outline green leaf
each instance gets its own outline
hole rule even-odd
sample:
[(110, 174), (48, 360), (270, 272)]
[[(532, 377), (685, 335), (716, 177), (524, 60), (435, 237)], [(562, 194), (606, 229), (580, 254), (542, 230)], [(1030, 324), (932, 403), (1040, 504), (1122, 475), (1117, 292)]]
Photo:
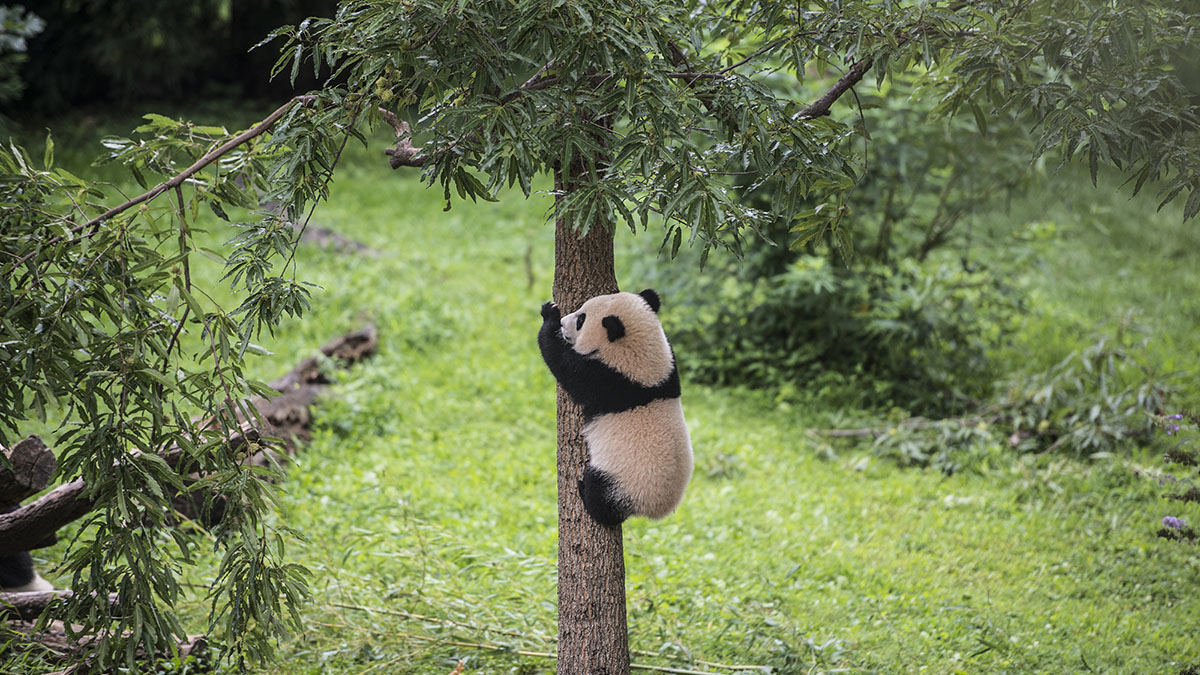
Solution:
[(192, 311), (195, 318), (201, 318), (205, 316), (202, 307), (189, 291), (184, 287), (184, 280), (180, 277), (176, 277), (174, 286), (178, 291), (180, 295)]
[(1195, 217), (1200, 211), (1200, 186), (1193, 184), (1187, 201), (1185, 205), (1183, 219), (1185, 222)]
[(152, 379), (161, 384), (169, 389), (174, 389), (176, 385), (173, 381), (161, 373), (153, 369), (143, 368), (138, 371), (139, 373)]
[(218, 218), (227, 222), (231, 222), (231, 220), (224, 210), (219, 201), (213, 200), (208, 200), (209, 207)]
[(144, 189), (149, 189), (149, 184), (137, 164), (130, 164), (128, 168), (137, 183)]
[(44, 168), (49, 171), (52, 167), (54, 158), (54, 144), (52, 136), (49, 130), (47, 130), (43, 162)]
[(179, 306), (180, 300), (180, 296), (179, 287), (173, 284), (165, 300), (165, 310), (168, 314), (173, 315)]
[(970, 106), (978, 129), (981, 134), (986, 136), (988, 132), (988, 127), (986, 117), (985, 115), (978, 105), (973, 101), (971, 101)]
[(294, 86), (299, 73), (303, 52), (303, 45), (299, 43), (295, 45), (294, 53), (289, 80), (291, 85)]

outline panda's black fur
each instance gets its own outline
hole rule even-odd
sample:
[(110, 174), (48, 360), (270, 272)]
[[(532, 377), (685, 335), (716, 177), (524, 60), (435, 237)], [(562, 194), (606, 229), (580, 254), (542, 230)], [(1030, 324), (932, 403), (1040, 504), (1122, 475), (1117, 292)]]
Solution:
[[(583, 410), (584, 434), (592, 458), (579, 483), (579, 492), (588, 513), (601, 524), (615, 527), (632, 515), (663, 517), (677, 506), (692, 472), (691, 445), (679, 401), (681, 394), (680, 379), (672, 351), (656, 315), (661, 303), (655, 291), (647, 289), (639, 294), (621, 293), (593, 298), (565, 319), (552, 301), (542, 306), (543, 322), (538, 339), (543, 358), (560, 385)], [(589, 316), (588, 309), (598, 310), (604, 316)]]
[[(34, 569), (32, 555), (28, 552), (20, 552), (0, 557), (0, 592), (15, 592), (52, 590), (53, 586), (41, 578)], [(7, 513), (15, 510), (20, 507), (0, 508), (0, 513)]]
[(39, 578), (33, 567), (32, 555), (26, 551), (13, 554), (0, 556), (0, 592), (6, 592), (28, 590), (24, 588)]

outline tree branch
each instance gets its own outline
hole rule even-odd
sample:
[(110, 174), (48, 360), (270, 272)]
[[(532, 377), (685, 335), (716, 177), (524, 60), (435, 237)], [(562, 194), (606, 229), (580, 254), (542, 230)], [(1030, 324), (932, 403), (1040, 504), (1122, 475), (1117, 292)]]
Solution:
[(413, 146), (411, 140), (412, 132), (408, 123), (399, 119), (395, 113), (381, 107), (376, 109), (394, 131), (396, 138), (394, 145), (383, 152), (390, 157), (389, 164), (393, 170), (402, 166), (415, 167), (420, 167), (425, 164), (427, 157), (423, 153), (422, 149)]
[(217, 148), (207, 153), (182, 172), (146, 192), (110, 209), (103, 214), (83, 224), (75, 229), (86, 229), (123, 212), (137, 205), (151, 200), (170, 189), (180, 186), (189, 178), (233, 149), (267, 131), (296, 103), (305, 104), (315, 99), (315, 95), (302, 95), (293, 98), (278, 108), (257, 125), (233, 138)]
[[(831, 106), (844, 94), (852, 89), (865, 75), (873, 65), (873, 57), (869, 56), (853, 63), (845, 74), (823, 95), (816, 101), (800, 111), (794, 118), (799, 119), (809, 119), (829, 115)], [(927, 32), (924, 27), (918, 27), (912, 31), (899, 35), (893, 49), (898, 49), (914, 38), (923, 33)]]
[(831, 106), (844, 94), (855, 86), (862, 79), (873, 64), (873, 59), (869, 57), (853, 63), (848, 71), (823, 95), (816, 101), (803, 109), (794, 117), (798, 119), (811, 119), (829, 115)]

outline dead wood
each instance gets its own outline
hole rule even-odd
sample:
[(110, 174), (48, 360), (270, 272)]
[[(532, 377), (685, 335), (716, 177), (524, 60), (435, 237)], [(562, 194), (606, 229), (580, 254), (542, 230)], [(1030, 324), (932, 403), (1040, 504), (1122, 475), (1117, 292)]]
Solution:
[[(309, 408), (319, 394), (331, 381), (323, 369), (330, 359), (342, 364), (354, 363), (374, 354), (378, 344), (374, 325), (367, 326), (332, 340), (319, 348), (320, 355), (306, 358), (285, 375), (269, 384), (282, 395), (268, 399), (256, 398), (251, 401), (261, 420), (242, 420), (241, 429), (229, 436), (227, 442), (234, 451), (245, 452), (247, 463), (262, 466), (285, 461), (286, 455), (280, 454), (264, 441), (265, 437), (282, 438), (286, 454), (294, 452), (296, 441), (310, 439), (311, 416)], [(55, 543), (57, 530), (90, 512), (95, 507), (81, 478), (59, 486), (31, 503), (0, 516), (0, 556), (38, 549)], [(209, 525), (219, 522), (224, 513), (224, 502), (203, 489), (176, 494), (171, 501), (179, 517), (199, 520)], [(11, 453), (32, 458), (21, 462), (37, 467), (24, 472), (28, 477), (20, 479), (31, 486), (39, 484), (41, 473), (53, 474), (54, 453), (35, 436), (14, 445)], [(191, 484), (201, 478), (201, 467), (188, 465), (188, 457), (181, 448), (173, 447), (162, 455), (172, 468), (188, 475)], [(46, 487), (43, 481), (41, 487), (22, 494), (27, 495)], [(0, 486), (5, 478), (0, 474)], [(210, 431), (216, 431), (210, 423)]]
[[(73, 592), (69, 590), (53, 590), (55, 591), (32, 592), (0, 593), (0, 619), (9, 620), (34, 621), (50, 606), (60, 601), (72, 597)], [(112, 593), (109, 597), (109, 603), (115, 605), (117, 602), (117, 595)]]
[(369, 325), (330, 341), (319, 349), (319, 354), (304, 359), (290, 371), (269, 384), (281, 395), (267, 399), (259, 398), (252, 399), (252, 404), (269, 427), (263, 430), (263, 435), (275, 436), (284, 440), (290, 455), (294, 448), (294, 440), (306, 440), (310, 438), (311, 417), (309, 408), (321, 392), (333, 381), (327, 375), (328, 362), (332, 359), (340, 366), (349, 366), (374, 354), (378, 345), (376, 331), (373, 325)]
[[(43, 658), (54, 666), (65, 666), (64, 668), (44, 675), (79, 675), (90, 671), (89, 653), (91, 638), (86, 636), (76, 642), (72, 641), (63, 622), (55, 619), (39, 630), (35, 621), (14, 619), (0, 625), (0, 639), (8, 643), (10, 647), (19, 649), (40, 648)], [(205, 635), (188, 635), (176, 645), (179, 656), (194, 657), (197, 661), (191, 664), (188, 672), (206, 672), (214, 665), (205, 660), (209, 653), (209, 645)], [(147, 660), (143, 651), (138, 651), (137, 658)], [(75, 625), (73, 633), (78, 634), (81, 628)], [(172, 654), (161, 654), (165, 658)], [(16, 639), (7, 641), (11, 637)]]
[[(57, 529), (91, 512), (95, 505), (92, 499), (88, 496), (85, 482), (81, 478), (63, 484), (29, 504), (0, 515), (0, 556), (39, 549), (55, 543)], [(247, 427), (231, 436), (227, 442), (234, 449), (255, 447), (260, 440), (258, 433), (255, 429)], [(165, 461), (176, 470), (185, 459), (184, 451), (176, 447), (163, 454)]]
[(355, 254), (370, 258), (376, 258), (381, 255), (381, 251), (357, 240), (325, 227), (309, 224), (302, 228), (301, 242), (342, 253)]
[[(297, 447), (297, 443), (311, 439), (311, 406), (322, 391), (332, 382), (327, 373), (331, 359), (336, 365), (348, 366), (374, 354), (378, 346), (376, 328), (370, 324), (330, 341), (319, 349), (319, 354), (304, 359), (286, 374), (268, 384), (281, 394), (270, 398), (255, 398), (250, 401), (259, 419), (242, 420), (243, 431), (257, 431), (256, 438), (279, 438), (283, 447), (264, 442), (256, 442), (257, 449), (246, 457), (246, 463), (256, 466), (272, 466), (284, 463)], [(172, 503), (179, 515), (212, 525), (220, 521), (224, 512), (224, 502), (202, 491), (177, 494)], [(190, 477), (193, 482), (201, 477), (194, 471)]]
[(30, 504), (0, 516), (0, 556), (37, 549), (54, 543), (56, 531), (61, 527), (81, 517), (93, 509), (93, 503), (86, 495), (86, 487), (81, 478), (62, 485)]
[[(277, 200), (270, 200), (262, 203), (262, 208), (283, 216), (285, 221), (294, 229), (300, 231), (300, 242), (343, 253), (355, 254), (370, 258), (376, 258), (382, 254), (380, 250), (328, 228), (306, 222), (296, 222), (287, 216), (285, 204)], [(238, 182), (239, 187), (244, 187), (243, 183)]]
[(46, 488), (57, 467), (57, 462), (53, 453), (38, 436), (33, 435), (16, 443), (12, 448), (3, 450), (3, 454), (8, 461), (8, 466), (0, 468), (0, 510), (7, 510), (20, 504), (24, 499)]

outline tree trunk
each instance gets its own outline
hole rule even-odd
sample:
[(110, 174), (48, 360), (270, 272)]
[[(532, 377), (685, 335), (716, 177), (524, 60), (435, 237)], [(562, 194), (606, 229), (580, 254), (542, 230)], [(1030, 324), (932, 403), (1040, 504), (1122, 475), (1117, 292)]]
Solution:
[[(559, 533), (558, 594), (558, 675), (626, 675), (630, 672), (625, 606), (625, 579), (621, 527), (603, 527), (586, 514), (577, 490), (588, 456), (582, 436), (582, 411), (559, 387), (557, 397), (558, 452), (557, 461)], [(589, 297), (618, 291), (614, 268), (613, 234), (604, 222), (595, 222), (587, 235), (581, 238), (558, 217), (556, 224), (554, 299), (565, 315), (577, 309)], [(561, 194), (573, 189), (573, 179), (584, 169), (576, 165), (555, 173), (555, 189)]]

